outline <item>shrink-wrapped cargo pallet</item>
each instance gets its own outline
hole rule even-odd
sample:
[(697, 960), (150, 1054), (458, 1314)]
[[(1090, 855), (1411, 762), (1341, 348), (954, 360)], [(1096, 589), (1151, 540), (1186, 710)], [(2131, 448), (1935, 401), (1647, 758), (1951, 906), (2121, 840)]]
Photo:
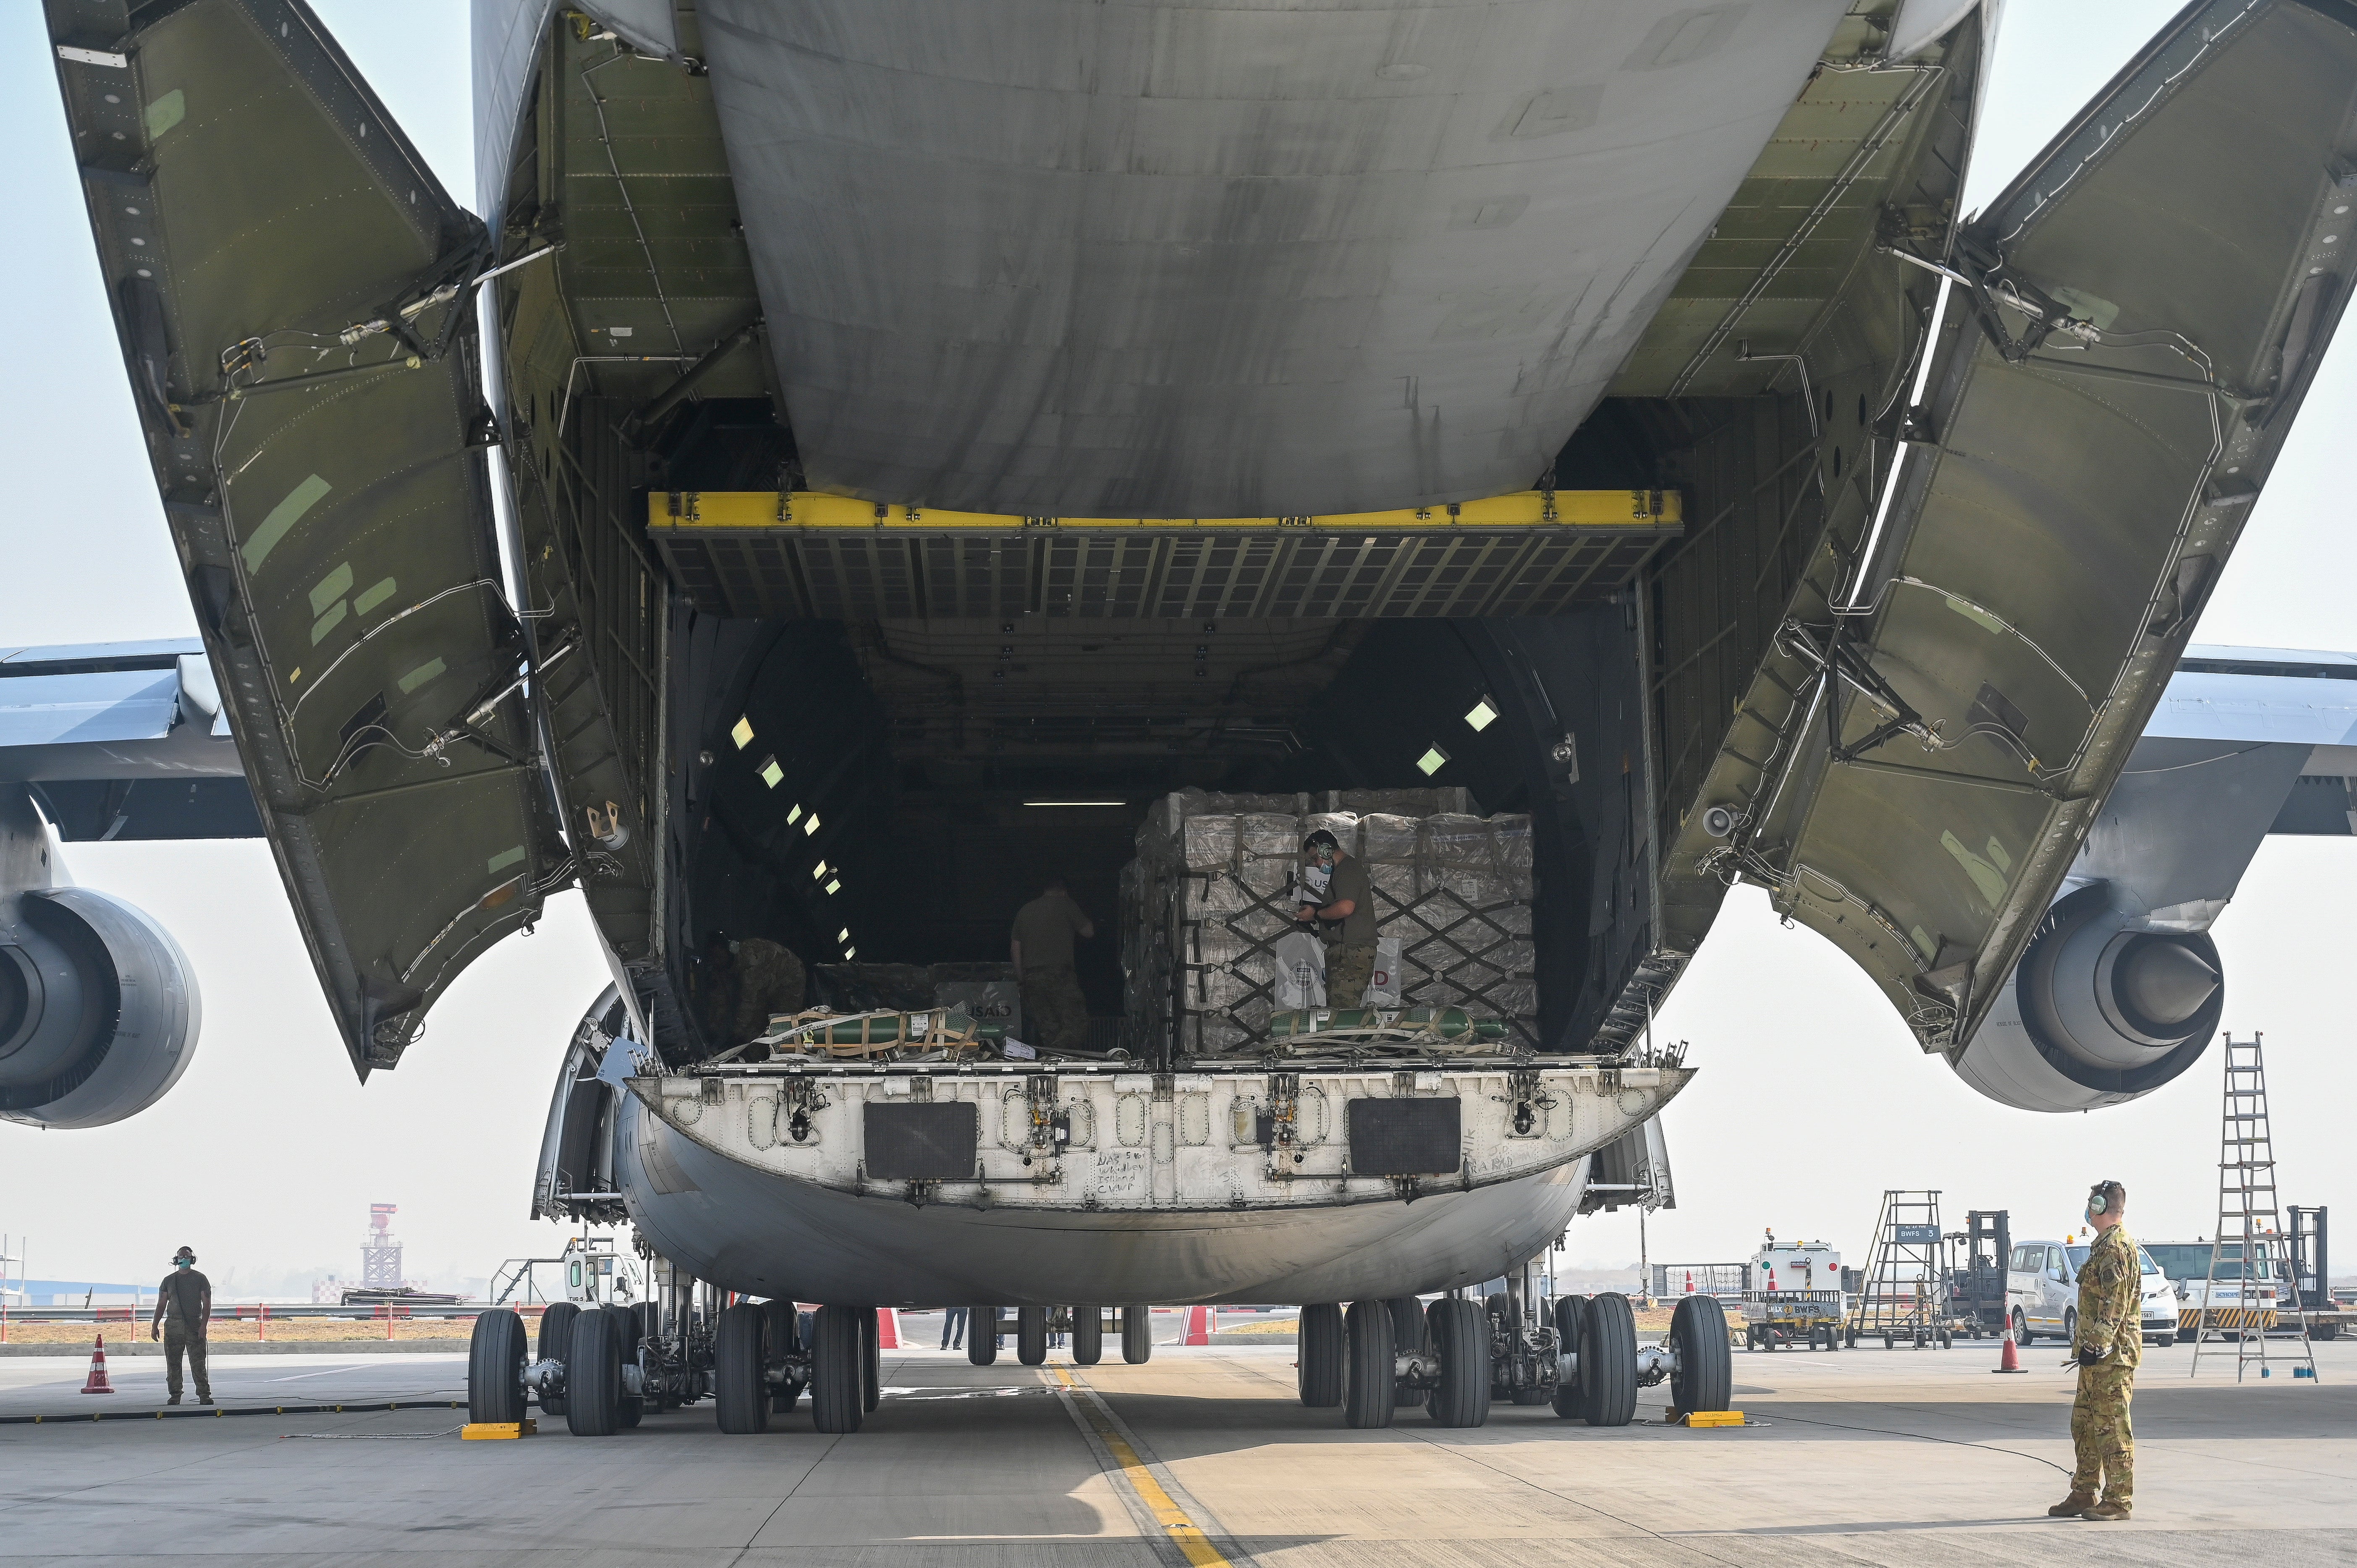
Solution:
[(1506, 1022), (1513, 1043), (1534, 1047), (1536, 1004), (1531, 937), (1532, 856), (1527, 816), (1476, 816), (1463, 789), (1324, 791), (1293, 796), (1222, 796), (1188, 790), (1156, 802), (1137, 837), (1139, 854), (1122, 877), (1126, 1043), (1136, 1054), (1216, 1055), (1262, 1048), (1277, 999), (1276, 942), (1295, 929), (1300, 841), (1321, 827), (1370, 869), (1380, 937), (1398, 941), (1401, 1002), (1408, 1007), (1456, 1007)]

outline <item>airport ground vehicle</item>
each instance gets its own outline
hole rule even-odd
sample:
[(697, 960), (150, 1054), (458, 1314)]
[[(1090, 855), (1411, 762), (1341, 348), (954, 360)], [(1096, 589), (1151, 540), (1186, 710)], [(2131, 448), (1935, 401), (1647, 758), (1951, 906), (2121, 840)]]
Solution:
[(2255, 1264), (2246, 1268), (2240, 1240), (2221, 1243), (2199, 1239), (2192, 1242), (2156, 1242), (2144, 1244), (2147, 1255), (2155, 1259), (2170, 1283), (2177, 1332), (2190, 1339), (2202, 1324), (2206, 1306), (2209, 1330), (2231, 1336), (2251, 1331), (2266, 1332), (2276, 1327), (2285, 1295), (2285, 1273), (2275, 1243), (2261, 1241)]
[[(2008, 1307), (2017, 1342), (2028, 1346), (2038, 1335), (2069, 1340), (2076, 1334), (2077, 1272), (2088, 1254), (2086, 1243), (2075, 1240), (2031, 1240), (2013, 1245), (2007, 1283)], [(2172, 1345), (2179, 1331), (2179, 1310), (2171, 1282), (2154, 1255), (2158, 1249), (2148, 1246), (2142, 1248), (2143, 1269), (2140, 1294), (2140, 1333), (2159, 1346)]]

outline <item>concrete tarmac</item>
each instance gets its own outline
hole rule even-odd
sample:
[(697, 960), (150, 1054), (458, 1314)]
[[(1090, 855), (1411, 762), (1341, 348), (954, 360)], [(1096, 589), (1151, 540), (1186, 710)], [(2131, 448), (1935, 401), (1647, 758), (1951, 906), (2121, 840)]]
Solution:
[(1540, 1408), (1497, 1405), (1486, 1428), (1453, 1432), (1405, 1410), (1392, 1430), (1357, 1433), (1295, 1399), (1291, 1348), (1159, 1348), (1149, 1365), (1027, 1368), (925, 1349), (885, 1356), (886, 1401), (857, 1435), (813, 1434), (805, 1406), (759, 1437), (720, 1436), (706, 1404), (655, 1416), (613, 1439), (573, 1439), (559, 1421), (521, 1443), (461, 1443), (463, 1361), (430, 1356), (272, 1358), (216, 1369), (223, 1409), (390, 1399), (446, 1402), (388, 1412), (88, 1422), (89, 1407), (153, 1411), (162, 1374), (151, 1362), (118, 1373), (113, 1400), (79, 1396), (81, 1359), (0, 1364), (0, 1416), (55, 1412), (64, 1423), (0, 1424), (0, 1557), (12, 1563), (453, 1564), (459, 1568), (870, 1564), (1318, 1568), (1763, 1564), (2010, 1565), (2188, 1562), (2247, 1553), (2280, 1567), (2357, 1561), (2357, 1345), (2318, 1346), (2322, 1380), (2232, 1380), (2231, 1365), (2189, 1379), (2190, 1349), (2147, 1350), (2134, 1408), (2138, 1438), (2136, 1519), (2122, 1526), (2045, 1519), (2067, 1486), (2070, 1376), (2051, 1345), (2024, 1352), (2029, 1376), (1992, 1377), (1996, 1348), (1983, 1341), (1948, 1350), (1738, 1353), (1736, 1402), (1760, 1425), (1698, 1432), (1659, 1425), (1664, 1390), (1642, 1391), (1638, 1426), (1595, 1430)]

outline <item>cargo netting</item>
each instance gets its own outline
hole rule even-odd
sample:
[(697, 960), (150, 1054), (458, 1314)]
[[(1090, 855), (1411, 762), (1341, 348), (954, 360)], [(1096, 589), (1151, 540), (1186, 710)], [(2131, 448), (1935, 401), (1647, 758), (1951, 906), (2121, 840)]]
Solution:
[(1366, 863), (1374, 894), (1379, 938), (1397, 940), (1398, 1006), (1410, 1009), (1453, 1008), (1503, 1023), (1505, 1048), (1534, 1049), (1538, 1044), (1532, 932), (1533, 862), (1527, 815), (1479, 816), (1462, 789), (1246, 796), (1185, 791), (1156, 801), (1137, 836), (1138, 856), (1124, 869), (1121, 885), (1126, 1045), (1140, 1056), (1214, 1057), (1270, 1049), (1272, 1015), (1279, 1012), (1277, 942), (1296, 930), (1296, 878), (1303, 837), (1320, 828), (1332, 832), (1345, 853)]

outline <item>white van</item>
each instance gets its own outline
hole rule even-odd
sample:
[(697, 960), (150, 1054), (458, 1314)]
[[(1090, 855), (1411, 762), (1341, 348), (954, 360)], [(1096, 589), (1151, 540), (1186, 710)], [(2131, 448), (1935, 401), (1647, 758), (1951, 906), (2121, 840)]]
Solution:
[[(2026, 1347), (2040, 1335), (2069, 1340), (2076, 1337), (2078, 1272), (2090, 1252), (2086, 1241), (2035, 1240), (2015, 1244), (2008, 1262), (2007, 1303), (2016, 1341)], [(2141, 1249), (2140, 1330), (2143, 1336), (2163, 1348), (2174, 1344), (2179, 1320), (2178, 1305), (2170, 1281), (2149, 1253)]]

